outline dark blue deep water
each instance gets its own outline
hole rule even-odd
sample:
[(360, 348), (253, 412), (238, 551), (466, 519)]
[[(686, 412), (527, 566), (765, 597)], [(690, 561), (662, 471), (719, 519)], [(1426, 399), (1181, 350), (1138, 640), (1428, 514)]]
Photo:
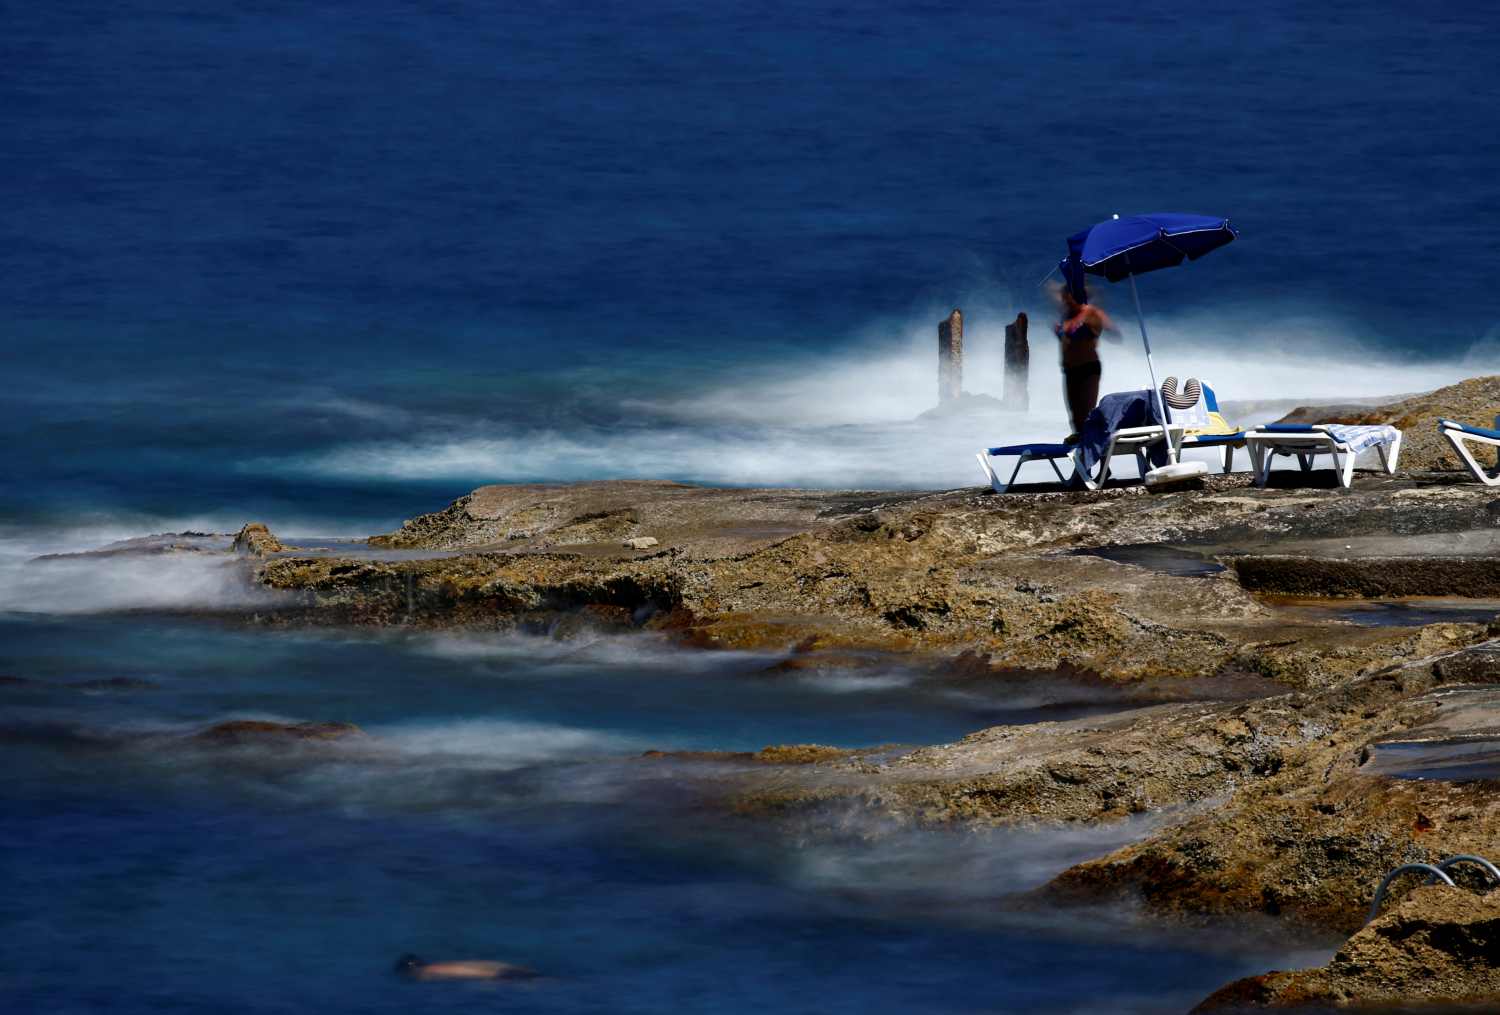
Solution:
[[(1215, 380), (1222, 398), (1261, 401), (1405, 393), (1493, 369), (1500, 360), (1494, 231), (1500, 191), (1494, 11), (1484, 5), (1328, 2), (1071, 4), (665, 2), (593, 3), (0, 0), (0, 677), (0, 744), (0, 1009), (7, 1011), (1178, 1011), (1233, 976), (1309, 958), (1205, 935), (1183, 938), (1124, 913), (1027, 911), (1004, 901), (1140, 829), (989, 837), (872, 834), (825, 842), (701, 806), (705, 769), (635, 760), (649, 747), (754, 749), (771, 742), (928, 743), (1099, 704), (958, 694), (904, 676), (767, 683), (757, 659), (684, 657), (636, 643), (571, 651), (548, 643), (293, 634), (91, 610), (174, 605), (224, 594), (209, 576), (105, 565), (35, 581), (26, 559), (153, 531), (231, 531), (253, 517), (285, 530), (351, 536), (384, 530), (486, 482), (646, 476), (731, 484), (927, 486), (975, 484), (974, 447), (1058, 434), (1062, 425), (1042, 281), (1068, 234), (1114, 212), (1177, 210), (1229, 215), (1243, 236), (1210, 258), (1141, 283), (1166, 370)], [(956, 305), (968, 314), (969, 390), (997, 392), (999, 328), (1021, 309), (1033, 315), (1032, 409), (981, 425), (913, 423), (934, 399), (932, 324)], [(194, 748), (184, 735), (232, 717), (355, 721), (369, 743), (302, 750)], [(551, 978), (518, 990), (421, 988), (391, 979), (390, 962), (403, 951), (526, 962)], [(1145, 382), (1129, 343), (1105, 350), (1106, 391)], [(89, 690), (68, 685), (115, 676), (150, 682), (148, 689)], [(1124, 294), (1101, 287), (1096, 299), (1132, 325)]]
[[(1145, 281), (1169, 369), (1212, 371), (1235, 398), (1405, 392), (1500, 360), (1493, 225), (1500, 198), (1499, 88), (1490, 48), (1500, 17), (1491, 5), (1336, 2), (1069, 4), (666, 2), (576, 4), (61, 1), (6, 5), (0, 55), (0, 168), (8, 201), (0, 232), (0, 438), (6, 446), (4, 517), (126, 509), (155, 516), (248, 511), (392, 521), (483, 480), (647, 474), (728, 483), (973, 483), (972, 434), (939, 461), (861, 434), (787, 432), (786, 426), (909, 419), (932, 402), (932, 323), (953, 304), (970, 311), (972, 347), (1020, 309), (1048, 313), (1037, 283), (1060, 254), (1064, 235), (1117, 211), (1191, 210), (1230, 215), (1243, 239), (1207, 260)], [(1035, 387), (1056, 403), (1048, 332), (1036, 327)], [(1139, 387), (1139, 372), (1107, 352), (1106, 384)], [(1251, 381), (1257, 367), (1327, 349), (1284, 374)], [(1342, 368), (1374, 358), (1391, 365), (1356, 378)], [(1229, 352), (1202, 367), (1193, 356), (1205, 345)], [(1033, 428), (1050, 434), (1063, 417), (1050, 409)], [(992, 373), (970, 372), (975, 390), (999, 387)], [(1129, 314), (1123, 294), (1103, 292), (1107, 305)]]

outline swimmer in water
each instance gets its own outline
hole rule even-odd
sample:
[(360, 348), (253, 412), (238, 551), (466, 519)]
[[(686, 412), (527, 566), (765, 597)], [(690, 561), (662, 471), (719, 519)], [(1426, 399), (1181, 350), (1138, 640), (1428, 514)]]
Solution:
[(424, 982), (466, 980), (496, 981), (503, 980), (531, 980), (540, 978), (541, 974), (526, 967), (488, 960), (457, 960), (428, 962), (415, 955), (408, 953), (397, 960), (394, 969), (396, 973), (410, 979)]

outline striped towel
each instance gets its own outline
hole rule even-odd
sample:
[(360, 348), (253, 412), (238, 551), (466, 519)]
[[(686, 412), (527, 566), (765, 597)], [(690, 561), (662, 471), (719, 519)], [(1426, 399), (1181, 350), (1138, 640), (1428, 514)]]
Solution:
[(1359, 453), (1379, 445), (1393, 443), (1401, 434), (1395, 427), (1388, 425), (1353, 425), (1325, 424), (1317, 428), (1331, 435), (1342, 444), (1347, 445), (1353, 453)]

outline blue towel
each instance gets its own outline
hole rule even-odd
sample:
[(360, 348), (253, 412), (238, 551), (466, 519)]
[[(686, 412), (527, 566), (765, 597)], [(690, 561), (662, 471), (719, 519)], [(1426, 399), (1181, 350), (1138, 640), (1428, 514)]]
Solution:
[[(1105, 452), (1114, 433), (1125, 428), (1161, 424), (1152, 392), (1148, 389), (1114, 393), (1103, 396), (1086, 420), (1080, 443), (1084, 469), (1092, 474)], [(1151, 447), (1148, 451), (1149, 459), (1154, 467), (1165, 465), (1168, 460), (1164, 441)]]

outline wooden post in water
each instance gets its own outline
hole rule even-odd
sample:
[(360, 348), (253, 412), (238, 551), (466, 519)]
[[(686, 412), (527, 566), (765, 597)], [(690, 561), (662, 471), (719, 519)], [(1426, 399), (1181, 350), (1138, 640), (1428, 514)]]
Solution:
[(947, 319), (938, 324), (938, 353), (939, 359), (938, 382), (938, 396), (939, 404), (958, 399), (962, 392), (963, 326), (962, 314), (959, 309), (954, 309)]
[(1016, 321), (1005, 328), (1003, 405), (1006, 409), (1024, 411), (1029, 410), (1029, 347), (1027, 335), (1028, 325), (1027, 315), (1023, 312), (1018, 314)]

